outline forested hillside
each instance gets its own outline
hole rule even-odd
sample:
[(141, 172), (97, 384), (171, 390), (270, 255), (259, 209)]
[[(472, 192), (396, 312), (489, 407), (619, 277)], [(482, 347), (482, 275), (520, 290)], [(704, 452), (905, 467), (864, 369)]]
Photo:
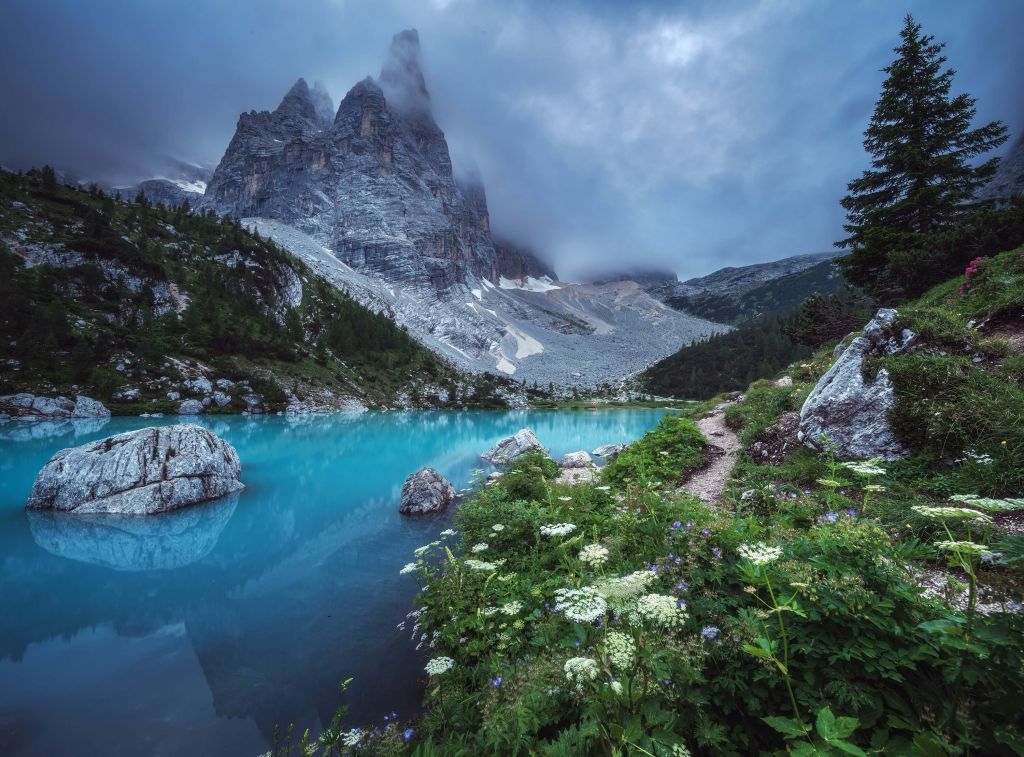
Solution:
[(0, 373), (0, 392), (86, 393), (125, 411), (171, 411), (196, 381), (216, 379), (243, 385), (221, 409), (273, 410), (301, 401), (328, 405), (437, 404), (462, 397), (485, 403), (499, 379), (467, 379), (381, 314), (374, 313), (330, 286), (279, 246), (242, 227), (236, 220), (149, 204), (142, 196), (129, 203), (94, 190), (84, 191), (59, 185), (50, 169), (21, 176), (0, 172), (0, 329), (3, 361)]

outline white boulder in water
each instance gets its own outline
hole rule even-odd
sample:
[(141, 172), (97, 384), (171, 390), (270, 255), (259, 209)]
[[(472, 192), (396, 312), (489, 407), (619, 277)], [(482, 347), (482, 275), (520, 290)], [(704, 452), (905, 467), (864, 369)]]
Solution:
[(531, 429), (525, 427), (514, 434), (499, 441), (495, 447), (482, 455), (482, 459), (495, 465), (507, 465), (526, 454), (533, 451), (547, 452)]
[(562, 469), (572, 469), (587, 468), (592, 466), (593, 462), (590, 456), (584, 451), (569, 452), (563, 456), (559, 464)]
[(21, 393), (12, 395), (0, 396), (0, 417), (11, 417), (29, 419), (80, 419), (109, 418), (111, 413), (101, 402), (79, 394), (74, 401), (62, 396), (54, 398), (34, 395), (30, 393)]
[(441, 512), (457, 497), (454, 487), (439, 473), (433, 468), (425, 467), (407, 477), (402, 489), (400, 513), (414, 515)]
[(238, 455), (233, 447), (204, 428), (189, 424), (140, 429), (61, 451), (54, 455), (37, 476), (26, 506), (33, 510), (50, 510), (80, 514), (93, 513), (113, 513), (142, 515), (165, 512), (221, 497), (244, 488), (240, 480), (241, 467)]
[(605, 444), (595, 449), (591, 454), (596, 457), (600, 457), (609, 460), (613, 459), (623, 452), (626, 449), (627, 445), (620, 443), (613, 444)]

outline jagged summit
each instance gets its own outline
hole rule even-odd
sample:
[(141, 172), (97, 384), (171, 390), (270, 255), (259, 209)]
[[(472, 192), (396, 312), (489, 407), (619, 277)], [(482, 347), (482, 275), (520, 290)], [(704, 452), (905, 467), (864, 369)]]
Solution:
[(391, 107), (404, 115), (416, 114), (421, 115), (429, 115), (431, 111), (430, 99), (420, 61), (420, 44), (418, 32), (414, 29), (408, 29), (394, 36), (378, 80)]

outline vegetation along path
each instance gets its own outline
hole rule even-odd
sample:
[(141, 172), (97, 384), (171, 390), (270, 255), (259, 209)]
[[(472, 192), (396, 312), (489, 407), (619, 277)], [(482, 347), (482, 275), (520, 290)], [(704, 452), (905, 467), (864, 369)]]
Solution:
[(717, 504), (725, 489), (726, 483), (734, 465), (737, 454), (742, 446), (737, 436), (725, 422), (725, 409), (732, 401), (718, 404), (711, 413), (697, 422), (697, 426), (711, 445), (721, 451), (710, 450), (714, 453), (708, 465), (695, 473), (684, 483), (682, 490), (691, 493), (710, 505)]

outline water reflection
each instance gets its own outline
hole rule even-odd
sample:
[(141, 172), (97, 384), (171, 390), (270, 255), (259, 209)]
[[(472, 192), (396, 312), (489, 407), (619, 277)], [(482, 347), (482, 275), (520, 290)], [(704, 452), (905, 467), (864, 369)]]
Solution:
[(212, 502), (173, 512), (149, 516), (102, 514), (72, 514), (49, 511), (26, 511), (33, 540), (42, 548), (57, 556), (123, 571), (170, 570), (188, 565), (202, 558), (212, 550), (238, 502), (237, 492)]
[[(0, 727), (0, 752), (7, 754), (76, 753), (153, 753), (139, 745), (157, 743), (161, 754), (219, 753), (251, 755), (265, 750), (276, 723), (316, 730), (334, 714), (338, 682), (350, 675), (357, 680), (350, 701), (353, 722), (373, 720), (394, 709), (406, 717), (418, 711), (423, 658), (396, 625), (413, 605), (415, 582), (397, 572), (416, 547), (433, 539), (450, 522), (451, 514), (425, 519), (402, 518), (396, 511), (403, 479), (422, 465), (433, 465), (459, 488), (467, 484), (481, 452), (524, 425), (530, 425), (555, 455), (637, 437), (658, 420), (658, 411), (607, 411), (599, 412), (515, 412), (395, 413), (321, 417), (221, 418), (200, 420), (237, 447), (247, 488), (229, 500), (141, 521), (23, 511), (24, 502), (36, 473), (59, 447), (174, 419), (115, 419), (91, 433), (0, 442), (0, 725), (14, 723), (21, 740), (5, 745)], [(175, 692), (173, 700), (143, 712), (131, 704), (149, 698), (153, 687)], [(91, 696), (74, 699), (76, 725), (57, 704), (76, 683)], [(242, 730), (234, 718), (252, 724)], [(131, 663), (118, 664), (130, 651)]]

